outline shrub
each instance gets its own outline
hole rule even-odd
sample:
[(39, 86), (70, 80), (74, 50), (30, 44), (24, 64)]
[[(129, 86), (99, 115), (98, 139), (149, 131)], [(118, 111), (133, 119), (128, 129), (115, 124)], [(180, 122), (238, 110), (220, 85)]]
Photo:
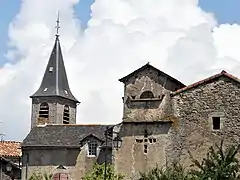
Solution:
[[(86, 174), (83, 178), (83, 180), (103, 180), (104, 178), (105, 164), (99, 165), (100, 164), (95, 164), (93, 168), (93, 170)], [(106, 176), (106, 180), (122, 180), (123, 178), (124, 177), (120, 174), (115, 172), (113, 167), (111, 166), (113, 165), (107, 165), (106, 168), (107, 171)]]
[(209, 151), (206, 158), (203, 159), (201, 163), (192, 157), (194, 164), (198, 169), (194, 171), (192, 171), (192, 173), (197, 180), (206, 180), (204, 179), (211, 180), (235, 180), (240, 179), (239, 173), (240, 167), (239, 161), (236, 157), (237, 153), (239, 152), (240, 146), (240, 145), (236, 146), (233, 145), (228, 148), (225, 151), (223, 148), (223, 141), (221, 141), (220, 146), (216, 145), (216, 150), (212, 147), (210, 147)]
[(167, 166), (164, 168), (159, 168), (158, 166), (154, 168), (146, 173), (140, 173), (140, 179), (138, 180), (190, 180), (190, 178), (189, 174), (183, 167), (183, 166), (177, 163), (173, 163), (171, 166)]

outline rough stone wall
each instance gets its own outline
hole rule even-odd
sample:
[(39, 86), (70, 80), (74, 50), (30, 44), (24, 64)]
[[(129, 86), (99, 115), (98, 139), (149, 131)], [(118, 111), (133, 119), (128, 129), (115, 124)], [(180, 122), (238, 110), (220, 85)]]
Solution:
[[(137, 179), (139, 175), (139, 172), (144, 172), (158, 165), (162, 166), (166, 164), (166, 149), (168, 141), (168, 133), (170, 130), (171, 124), (171, 116), (173, 116), (170, 92), (180, 88), (181, 87), (166, 76), (153, 69), (146, 69), (130, 77), (126, 83), (125, 81), (124, 94), (124, 108), (123, 123), (119, 130), (120, 136), (122, 139), (122, 145), (120, 149), (114, 151), (114, 165), (117, 171), (125, 175), (125, 179)], [(141, 98), (141, 94), (146, 91), (151, 91), (153, 94), (153, 98)], [(144, 135), (146, 130), (148, 135)]]
[[(175, 129), (172, 129), (169, 135), (169, 141), (171, 141), (167, 148), (168, 159), (176, 158), (185, 165), (188, 166), (192, 163), (188, 151), (196, 158), (202, 158), (206, 153), (209, 147), (220, 142), (221, 138), (225, 140), (225, 144), (239, 142), (240, 138), (240, 116), (239, 112), (240, 102), (240, 84), (226, 77), (222, 77), (217, 80), (207, 84), (202, 85), (182, 93), (178, 94), (173, 97), (174, 109), (177, 123)], [(213, 130), (212, 117), (220, 117), (221, 123), (221, 130)]]
[[(167, 122), (158, 122), (152, 123), (146, 122), (148, 123), (123, 123), (121, 128), (119, 132), (122, 139), (122, 145), (120, 149), (114, 151), (114, 165), (117, 171), (124, 175), (126, 180), (130, 180), (137, 179), (139, 175), (139, 172), (144, 172), (156, 166), (157, 164), (161, 166), (165, 165), (166, 161), (165, 148), (166, 144), (167, 136), (171, 123)], [(147, 136), (145, 136), (145, 131), (149, 132)]]
[[(169, 115), (171, 110), (169, 102), (170, 102), (169, 97), (169, 92), (179, 88), (180, 87), (166, 76), (161, 74), (157, 71), (152, 69), (146, 69), (132, 77), (131, 76), (125, 84), (124, 91), (124, 104), (123, 121), (126, 122), (152, 121), (157, 121), (164, 118), (165, 116)], [(150, 99), (140, 99), (141, 94), (146, 91), (151, 91), (155, 97)]]
[(49, 118), (45, 120), (47, 124), (63, 124), (63, 116), (64, 106), (67, 105), (69, 106), (69, 112), (70, 114), (69, 119), (69, 123), (72, 124), (76, 124), (76, 103), (69, 100), (63, 98), (53, 97), (43, 97), (39, 98), (34, 98), (32, 101), (32, 107), (31, 124), (31, 128), (38, 125), (39, 119), (39, 112), (41, 103), (45, 103), (44, 102), (48, 103), (49, 107)]

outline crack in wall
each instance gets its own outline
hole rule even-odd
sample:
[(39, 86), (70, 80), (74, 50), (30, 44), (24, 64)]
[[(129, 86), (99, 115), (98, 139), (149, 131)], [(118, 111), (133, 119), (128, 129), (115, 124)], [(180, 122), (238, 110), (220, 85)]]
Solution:
[(134, 147), (135, 143), (133, 143), (131, 149), (132, 163), (133, 161), (132, 166), (132, 172), (131, 170), (132, 174), (135, 174), (135, 164), (134, 151)]

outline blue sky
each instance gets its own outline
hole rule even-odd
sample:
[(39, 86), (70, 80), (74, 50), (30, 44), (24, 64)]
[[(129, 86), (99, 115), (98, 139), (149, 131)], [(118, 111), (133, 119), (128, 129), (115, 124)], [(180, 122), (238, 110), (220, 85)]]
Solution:
[[(240, 0), (200, 0), (200, 5), (205, 11), (214, 13), (219, 23), (240, 23), (240, 13), (239, 9), (240, 5)], [(9, 24), (17, 13), (18, 13), (20, 6), (20, 0), (1, 0), (0, 3), (0, 58), (0, 66), (3, 65), (6, 60), (4, 57), (4, 53), (6, 52), (7, 46), (7, 42), (8, 36), (7, 38), (8, 26)], [(93, 2), (95, 0), (81, 0), (79, 4), (75, 7), (76, 9), (77, 16), (81, 19), (83, 28), (86, 28), (88, 19), (90, 18), (90, 6)]]

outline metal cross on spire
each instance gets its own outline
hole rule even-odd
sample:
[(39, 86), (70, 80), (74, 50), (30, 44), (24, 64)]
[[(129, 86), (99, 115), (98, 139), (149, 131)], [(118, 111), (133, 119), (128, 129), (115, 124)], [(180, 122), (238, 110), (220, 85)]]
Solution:
[(55, 26), (56, 30), (56, 36), (59, 36), (60, 22), (59, 12), (58, 10), (58, 15), (56, 23), (57, 23), (56, 28)]

